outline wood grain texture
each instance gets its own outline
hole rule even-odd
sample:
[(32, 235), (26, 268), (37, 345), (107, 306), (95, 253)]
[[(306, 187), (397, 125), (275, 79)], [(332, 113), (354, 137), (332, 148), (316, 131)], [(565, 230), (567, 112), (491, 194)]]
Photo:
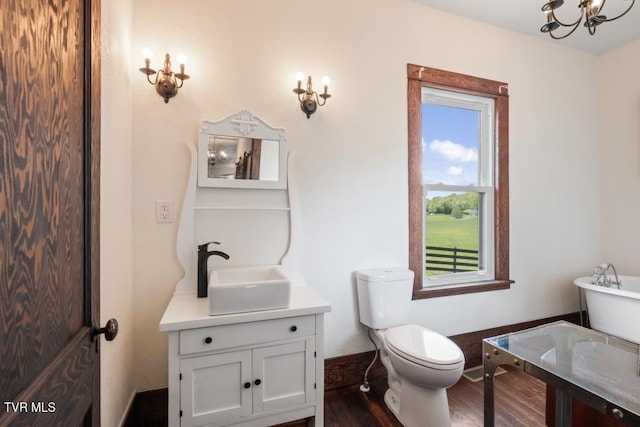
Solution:
[[(374, 360), (375, 350), (366, 352), (330, 358), (325, 360), (325, 389), (326, 391), (357, 384), (362, 384), (364, 373), (369, 365)], [(378, 356), (368, 375), (369, 379), (374, 378), (378, 378), (386, 376), (386, 371)]]
[[(391, 412), (384, 402), (384, 394), (387, 388), (386, 377), (372, 379), (370, 393), (361, 393), (358, 384), (328, 391), (325, 396), (325, 427), (401, 427), (402, 425)], [(519, 370), (507, 366), (507, 373), (496, 377), (495, 383), (496, 403), (496, 427), (541, 427), (545, 425), (545, 389), (543, 383)], [(472, 383), (462, 377), (459, 382), (447, 390), (449, 409), (452, 427), (481, 427), (483, 423), (483, 382)], [(429, 426), (429, 420), (425, 420), (424, 426)]]
[(82, 121), (71, 119), (82, 115), (82, 57), (77, 55), (76, 46), (81, 43), (82, 7), (76, 3), (59, 1), (56, 6), (44, 1), (9, 0), (2, 12), (3, 37), (10, 37), (2, 46), (2, 85), (0, 89), (0, 166), (2, 170), (0, 185), (0, 257), (2, 261), (0, 330), (3, 338), (0, 344), (0, 358), (17, 362), (0, 365), (0, 389), (8, 401), (41, 370), (83, 324), (83, 312), (73, 308), (82, 306), (82, 288), (83, 264), (73, 254), (82, 252), (82, 214), (82, 145), (75, 142), (72, 146), (68, 141), (83, 141)]
[[(384, 403), (384, 394), (387, 388), (386, 376), (372, 378), (370, 393), (361, 392), (358, 384), (329, 390), (325, 394), (325, 427), (403, 427)], [(506, 366), (508, 373), (495, 378), (496, 408), (496, 427), (541, 427), (545, 425), (545, 388), (543, 383), (519, 370)], [(483, 381), (473, 383), (463, 378), (447, 391), (452, 427), (481, 427), (483, 423)], [(139, 402), (137, 408), (133, 408), (124, 426), (167, 426), (167, 412), (166, 401), (150, 395), (144, 397), (148, 402)], [(278, 425), (273, 427), (302, 427), (313, 426), (313, 418)], [(150, 393), (136, 395), (136, 402), (139, 396)]]
[(452, 89), (462, 92), (494, 97), (501, 96), (508, 96), (508, 84), (506, 83), (453, 72), (414, 64), (407, 64), (407, 73), (408, 79), (424, 82), (429, 82), (430, 86)]
[[(85, 255), (85, 264), (89, 271), (85, 271), (85, 280), (90, 280), (85, 285), (90, 291), (90, 295), (85, 295), (85, 315), (88, 326), (100, 326), (100, 208), (101, 164), (100, 160), (101, 144), (101, 30), (101, 0), (84, 0), (85, 14), (84, 20), (85, 48), (84, 56), (89, 66), (85, 68), (86, 80), (91, 84), (85, 87), (85, 108), (84, 129), (85, 155), (84, 153), (85, 169), (85, 184), (87, 200), (85, 200), (85, 219), (88, 223), (87, 232), (85, 236), (85, 244), (90, 249)], [(94, 363), (91, 394), (92, 402), (90, 418), (86, 424), (100, 426), (100, 363)]]
[[(93, 381), (96, 375), (96, 352), (89, 335), (91, 321), (85, 277), (86, 231), (97, 228), (97, 222), (85, 223), (85, 189), (87, 165), (96, 175), (100, 168), (85, 159), (93, 140), (87, 135), (99, 134), (99, 121), (90, 124), (88, 110), (99, 118), (99, 106), (90, 105), (84, 85), (91, 61), (85, 61), (87, 20), (92, 6), (91, 0), (3, 0), (0, 18), (0, 397), (2, 401), (55, 403), (56, 413), (29, 410), (29, 414), (0, 411), (0, 425), (67, 425), (80, 423), (91, 405)], [(92, 200), (93, 210), (98, 211), (98, 200)], [(93, 86), (99, 89), (99, 80)]]
[(423, 229), (423, 202), (422, 169), (422, 157), (421, 96), (422, 85), (420, 81), (409, 79), (408, 84), (408, 187), (409, 259), (409, 267), (414, 273), (414, 292), (421, 291), (423, 286), (424, 260), (423, 256), (425, 243)]
[[(90, 341), (87, 330), (77, 334), (63, 349), (58, 357), (35, 377), (31, 385), (12, 400), (16, 402), (28, 402), (29, 412), (9, 412), (0, 417), (0, 426), (14, 427), (21, 426), (27, 427), (38, 426), (61, 426), (74, 425), (73, 420), (83, 420), (92, 403), (93, 374), (95, 367), (99, 362), (95, 356), (94, 346)], [(43, 406), (47, 411), (33, 411), (33, 403), (53, 403), (54, 407)]]

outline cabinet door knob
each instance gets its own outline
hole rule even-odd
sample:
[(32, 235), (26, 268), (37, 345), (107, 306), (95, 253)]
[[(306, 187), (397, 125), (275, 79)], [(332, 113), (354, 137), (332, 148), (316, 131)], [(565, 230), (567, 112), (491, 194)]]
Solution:
[(256, 379), (254, 382), (255, 385), (257, 386), (261, 384), (261, 380), (260, 379)]
[(213, 341), (212, 337), (207, 337), (204, 339), (204, 343), (207, 344), (211, 344)]
[(295, 325), (291, 326), (290, 330), (291, 332), (295, 332), (297, 331), (297, 327), (298, 326)]
[(251, 387), (251, 383), (250, 382), (246, 382), (245, 384), (244, 382), (244, 388), (247, 389)]

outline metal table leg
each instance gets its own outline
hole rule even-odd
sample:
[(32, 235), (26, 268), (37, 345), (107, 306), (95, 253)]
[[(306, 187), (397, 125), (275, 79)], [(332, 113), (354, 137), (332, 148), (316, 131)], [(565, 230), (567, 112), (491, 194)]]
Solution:
[(484, 386), (484, 427), (494, 427), (495, 421), (494, 386), (494, 378), (496, 369), (501, 365), (509, 365), (517, 368), (523, 370), (523, 365), (522, 361), (500, 348), (483, 341), (483, 352), (484, 356), (483, 360)]
[(564, 427), (571, 426), (572, 418), (572, 397), (563, 391), (556, 389), (555, 396), (555, 427)]
[(483, 359), (483, 371), (484, 393), (484, 427), (494, 427), (495, 418), (494, 405), (494, 387), (493, 378), (498, 365), (492, 362), (487, 352), (484, 353), (488, 355)]

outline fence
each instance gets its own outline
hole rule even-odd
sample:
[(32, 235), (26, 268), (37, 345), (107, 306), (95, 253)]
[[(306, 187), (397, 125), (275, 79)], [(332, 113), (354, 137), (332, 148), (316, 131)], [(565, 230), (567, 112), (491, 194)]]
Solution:
[(426, 268), (427, 274), (456, 273), (461, 272), (474, 271), (478, 271), (478, 250), (463, 249), (432, 246), (426, 245)]

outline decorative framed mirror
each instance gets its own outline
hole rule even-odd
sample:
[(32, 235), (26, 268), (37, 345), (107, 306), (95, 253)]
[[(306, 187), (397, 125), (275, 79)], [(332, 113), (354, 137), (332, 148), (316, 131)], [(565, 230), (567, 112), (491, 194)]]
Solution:
[(218, 121), (203, 121), (198, 138), (198, 187), (266, 189), (285, 189), (287, 173), (287, 148), (284, 128), (274, 128), (247, 110), (243, 110), (236, 114), (232, 114)]

